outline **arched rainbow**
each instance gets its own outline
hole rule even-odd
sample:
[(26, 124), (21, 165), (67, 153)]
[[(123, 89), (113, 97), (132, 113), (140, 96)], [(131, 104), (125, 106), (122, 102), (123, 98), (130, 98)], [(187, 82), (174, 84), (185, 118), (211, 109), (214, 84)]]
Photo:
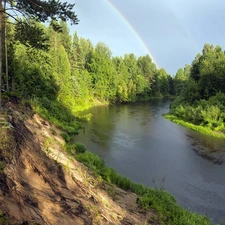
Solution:
[(159, 66), (151, 53), (149, 48), (146, 44), (142, 38), (135, 29), (132, 25), (127, 19), (115, 5), (109, 0), (107, 0), (107, 1), (109, 5), (117, 14), (127, 25), (132, 32), (139, 41), (142, 46), (144, 47), (154, 63), (155, 63), (156, 67), (159, 68)]

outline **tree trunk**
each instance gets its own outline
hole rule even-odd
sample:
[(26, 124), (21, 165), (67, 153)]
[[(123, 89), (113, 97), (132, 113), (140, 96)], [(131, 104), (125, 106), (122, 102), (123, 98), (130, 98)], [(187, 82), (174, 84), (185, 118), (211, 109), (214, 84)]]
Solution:
[(3, 13), (2, 0), (0, 0), (0, 109), (1, 111), (2, 103), (2, 17)]
[[(4, 39), (5, 55), (5, 65), (6, 69), (5, 67), (6, 79), (6, 91), (9, 92), (9, 84), (8, 69), (8, 57), (7, 42), (7, 31), (6, 33), (7, 29), (6, 24), (7, 20), (6, 22), (7, 18), (6, 13), (5, 13), (4, 14)], [(5, 11), (6, 9), (6, 0), (4, 0), (4, 13)]]

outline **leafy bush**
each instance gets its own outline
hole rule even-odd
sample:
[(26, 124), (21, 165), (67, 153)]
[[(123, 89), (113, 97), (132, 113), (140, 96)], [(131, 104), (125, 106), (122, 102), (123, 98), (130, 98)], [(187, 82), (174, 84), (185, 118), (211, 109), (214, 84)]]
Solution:
[(68, 126), (63, 126), (62, 129), (70, 135), (78, 135), (79, 133), (78, 129), (76, 127)]
[[(177, 98), (171, 105), (171, 107), (170, 114), (174, 115), (179, 119), (184, 120), (182, 121), (192, 123), (195, 125), (199, 125), (208, 129), (224, 132), (225, 113), (224, 114), (225, 106), (225, 94), (219, 92), (214, 96), (211, 97), (207, 100), (204, 99), (197, 101), (193, 104), (182, 102), (182, 98)], [(208, 130), (207, 133), (209, 133)]]
[(81, 153), (85, 153), (87, 150), (86, 146), (83, 144), (79, 142), (76, 142), (74, 148), (75, 146), (75, 149), (77, 154)]
[(61, 136), (65, 141), (65, 142), (69, 142), (70, 141), (70, 137), (67, 133), (63, 132), (60, 134)]

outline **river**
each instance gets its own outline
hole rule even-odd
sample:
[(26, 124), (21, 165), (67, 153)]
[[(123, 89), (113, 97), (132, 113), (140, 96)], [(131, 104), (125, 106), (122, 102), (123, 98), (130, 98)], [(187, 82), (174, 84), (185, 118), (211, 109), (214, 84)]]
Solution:
[(225, 166), (224, 162), (225, 148), (225, 140), (207, 136), (185, 128), (163, 118), (161, 114), (169, 112), (169, 100), (159, 100), (146, 103), (142, 103), (126, 105), (102, 106), (95, 107), (86, 112), (93, 115), (91, 120), (85, 124), (85, 131), (76, 136), (74, 140), (84, 143), (91, 152), (95, 153), (104, 159), (106, 165), (113, 168), (122, 175), (127, 177), (135, 182), (144, 184), (151, 187), (163, 188), (174, 196), (180, 205), (189, 210), (206, 215), (211, 218), (214, 223), (218, 223), (225, 220)]

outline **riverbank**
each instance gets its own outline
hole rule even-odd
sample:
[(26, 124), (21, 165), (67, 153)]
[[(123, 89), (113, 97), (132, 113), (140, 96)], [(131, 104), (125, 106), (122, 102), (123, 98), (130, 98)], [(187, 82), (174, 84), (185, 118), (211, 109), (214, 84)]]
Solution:
[[(0, 163), (1, 167), (0, 174), (0, 224), (8, 225), (31, 224), (52, 224), (56, 225), (67, 224), (81, 225), (86, 224), (113, 224), (117, 225), (122, 224), (159, 224), (157, 213), (152, 209), (145, 210), (138, 206), (136, 202), (138, 196), (134, 193), (125, 191), (112, 184), (106, 182), (99, 176), (75, 159), (65, 151), (68, 147), (61, 136), (61, 130), (26, 107), (19, 105), (11, 104), (7, 111), (1, 112), (1, 116), (4, 120), (4, 127), (1, 126), (0, 133), (1, 137), (0, 146)], [(73, 149), (73, 153), (76, 153), (76, 149)]]
[(215, 137), (221, 138), (225, 138), (225, 134), (221, 132), (211, 130), (210, 128), (201, 126), (202, 125), (196, 125), (192, 123), (188, 122), (185, 121), (181, 119), (174, 115), (170, 114), (164, 114), (163, 116), (164, 118), (176, 123), (185, 127), (201, 133), (209, 135)]
[[(35, 114), (31, 109), (12, 104), (4, 118), (7, 124), (14, 127), (2, 130), (5, 142), (1, 147), (1, 161), (4, 161), (1, 176), (1, 208), (0, 221), (5, 221), (5, 224), (22, 224), (24, 221), (42, 224), (47, 222), (51, 224), (82, 224), (85, 222), (91, 224), (186, 224), (188, 220), (188, 224), (212, 224), (209, 220), (203, 216), (185, 210), (176, 204), (175, 199), (169, 194), (163, 190), (154, 189), (138, 184), (134, 183), (128, 179), (119, 175), (112, 169), (106, 167), (103, 161), (97, 156), (87, 151), (83, 145), (79, 144), (72, 145), (64, 142), (61, 136), (61, 130), (52, 124)], [(85, 166), (77, 161), (81, 161)]]

